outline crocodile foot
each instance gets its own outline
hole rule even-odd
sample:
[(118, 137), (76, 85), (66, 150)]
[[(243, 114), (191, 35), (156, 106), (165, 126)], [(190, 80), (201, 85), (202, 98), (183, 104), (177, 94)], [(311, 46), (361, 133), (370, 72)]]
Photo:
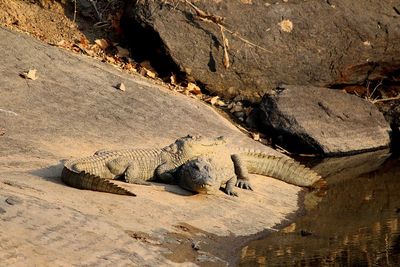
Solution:
[(232, 196), (238, 197), (238, 193), (232, 190), (233, 189), (228, 189), (226, 188), (223, 190), (227, 195)]
[(249, 181), (245, 179), (238, 179), (236, 183), (236, 186), (243, 189), (252, 190), (253, 192), (253, 189)]

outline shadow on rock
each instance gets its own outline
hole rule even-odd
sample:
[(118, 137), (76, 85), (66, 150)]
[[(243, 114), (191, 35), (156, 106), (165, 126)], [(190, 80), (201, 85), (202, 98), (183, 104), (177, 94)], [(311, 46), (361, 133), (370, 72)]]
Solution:
[(43, 179), (47, 181), (53, 182), (59, 184), (63, 184), (63, 182), (61, 180), (61, 174), (64, 164), (64, 162), (67, 160), (61, 160), (59, 164), (50, 166), (45, 168), (38, 169), (31, 172), (30, 173)]

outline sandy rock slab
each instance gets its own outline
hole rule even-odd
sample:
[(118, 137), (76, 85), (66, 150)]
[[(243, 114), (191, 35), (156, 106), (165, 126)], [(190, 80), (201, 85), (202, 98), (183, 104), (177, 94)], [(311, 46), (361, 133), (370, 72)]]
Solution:
[(384, 117), (373, 104), (356, 96), (347, 94), (337, 90), (319, 87), (286, 85), (275, 89), (273, 93), (265, 95), (260, 106), (259, 118), (265, 129), (271, 130), (283, 145), (290, 149), (305, 153), (318, 153), (330, 156), (352, 154), (385, 148), (390, 145), (390, 135), (391, 129)]
[[(298, 210), (300, 188), (264, 177), (254, 177), (254, 192), (239, 190), (239, 198), (234, 198), (221, 194), (206, 196), (192, 195), (176, 186), (159, 184), (144, 186), (125, 184), (121, 185), (136, 193), (137, 198), (75, 189), (61, 183), (60, 178), (63, 160), (91, 155), (98, 149), (117, 149), (133, 147), (162, 147), (187, 134), (201, 134), (207, 136), (226, 135), (235, 145), (258, 148), (273, 154), (279, 154), (252, 141), (206, 105), (182, 95), (169, 91), (146, 80), (123, 73), (111, 66), (43, 44), (26, 35), (0, 29), (0, 125), (6, 132), (0, 139), (0, 262), (6, 266), (14, 265), (65, 266), (77, 265), (90, 266), (168, 266), (180, 264), (185, 266), (213, 264), (217, 266), (226, 265), (244, 241), (255, 237), (246, 237), (287, 222), (288, 216)], [(37, 80), (25, 79), (20, 74), (36, 68)], [(117, 90), (114, 86), (122, 81), (126, 85), (126, 91)], [(225, 249), (214, 249), (223, 245)]]

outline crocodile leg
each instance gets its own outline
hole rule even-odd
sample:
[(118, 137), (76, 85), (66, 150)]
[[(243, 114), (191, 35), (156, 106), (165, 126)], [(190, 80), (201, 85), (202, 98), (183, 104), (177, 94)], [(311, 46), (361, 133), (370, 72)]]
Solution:
[(235, 173), (237, 177), (236, 186), (243, 189), (253, 190), (249, 179), (249, 174), (246, 166), (238, 154), (235, 154), (231, 155), (232, 162), (233, 161)]
[(112, 160), (106, 163), (106, 167), (108, 168), (111, 173), (118, 177), (124, 176), (127, 169), (130, 164), (130, 161), (124, 157), (119, 157), (117, 158)]
[(151, 183), (145, 180), (138, 178), (138, 174), (139, 170), (135, 165), (134, 162), (130, 162), (127, 167), (125, 173), (125, 180), (130, 183), (134, 184), (145, 185), (151, 185)]
[(236, 196), (236, 197), (238, 196), (237, 192), (236, 192), (233, 190), (237, 182), (237, 179), (234, 175), (232, 178), (228, 180), (225, 186), (224, 191), (227, 194), (231, 196)]
[(161, 164), (155, 169), (155, 174), (158, 179), (165, 183), (171, 184), (174, 183), (175, 179), (172, 173), (171, 174), (171, 170), (175, 169), (175, 165), (174, 167), (171, 163), (165, 162)]

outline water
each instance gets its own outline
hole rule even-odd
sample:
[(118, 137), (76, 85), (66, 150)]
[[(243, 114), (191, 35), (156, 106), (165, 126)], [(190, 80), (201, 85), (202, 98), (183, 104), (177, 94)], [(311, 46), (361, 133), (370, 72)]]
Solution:
[(294, 223), (262, 240), (253, 241), (242, 249), (239, 266), (400, 266), (400, 160), (397, 158), (385, 160), (388, 156), (387, 152), (375, 152), (347, 158), (327, 159), (317, 165), (316, 169), (328, 177), (329, 189), (322, 198), (305, 196), (307, 209), (304, 216), (298, 218)]

